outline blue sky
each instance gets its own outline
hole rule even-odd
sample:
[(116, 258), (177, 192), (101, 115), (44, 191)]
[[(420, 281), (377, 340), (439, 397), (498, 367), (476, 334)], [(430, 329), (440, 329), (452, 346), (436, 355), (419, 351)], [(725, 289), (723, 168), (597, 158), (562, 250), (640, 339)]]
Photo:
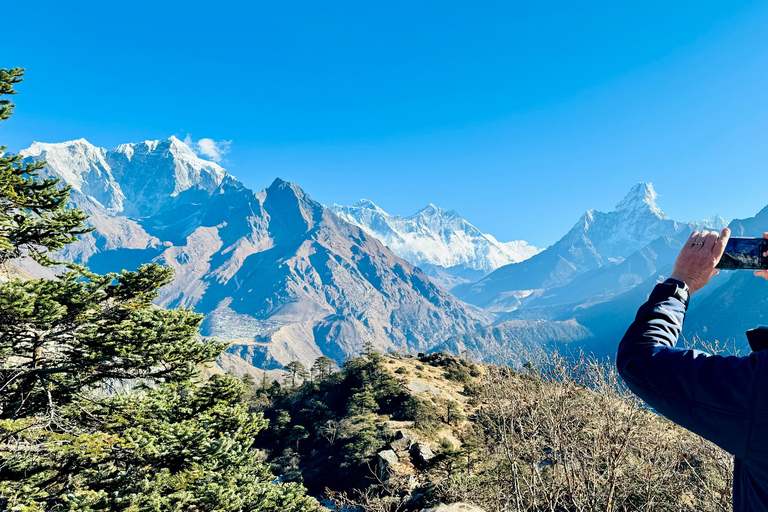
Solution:
[(350, 204), (364, 196), (391, 213), (409, 215), (431, 202), (453, 210), (502, 241), (522, 238), (542, 247), (555, 242), (587, 209), (610, 210), (636, 181), (653, 181), (661, 208), (672, 218), (689, 221), (718, 213), (729, 219), (753, 215), (768, 203), (768, 2), (762, 2), (299, 2), (38, 2), (13, 2), (3, 7), (4, 19), (14, 21), (16, 36), (4, 38), (0, 67), (27, 67), (26, 81), (18, 86), (16, 114), (0, 127), (0, 142), (16, 152), (34, 141), (57, 142), (83, 137), (110, 150), (119, 143), (178, 136), (230, 142), (221, 164), (252, 189), (263, 189), (276, 177), (295, 182), (321, 203)]

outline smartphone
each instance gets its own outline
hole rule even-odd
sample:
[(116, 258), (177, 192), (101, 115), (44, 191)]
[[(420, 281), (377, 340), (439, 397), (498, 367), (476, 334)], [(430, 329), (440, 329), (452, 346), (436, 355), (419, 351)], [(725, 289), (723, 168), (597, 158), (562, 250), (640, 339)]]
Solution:
[(768, 240), (764, 238), (743, 238), (733, 237), (729, 239), (722, 257), (716, 268), (723, 269), (768, 269), (768, 257), (762, 256), (768, 249)]

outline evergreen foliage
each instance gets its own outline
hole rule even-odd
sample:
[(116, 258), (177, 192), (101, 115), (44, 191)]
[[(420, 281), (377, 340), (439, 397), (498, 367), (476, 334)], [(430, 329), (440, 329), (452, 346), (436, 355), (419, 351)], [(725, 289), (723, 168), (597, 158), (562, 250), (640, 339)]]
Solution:
[(322, 380), (330, 376), (336, 363), (336, 361), (326, 356), (319, 356), (315, 361), (311, 368), (311, 372), (314, 378)]
[(77, 397), (120, 381), (139, 379), (178, 381), (189, 379), (196, 374), (196, 365), (213, 360), (225, 347), (217, 342), (202, 343), (195, 337), (203, 317), (185, 308), (169, 310), (153, 307), (150, 302), (158, 296), (157, 289), (172, 280), (172, 269), (151, 264), (134, 271), (100, 276), (84, 269), (68, 271), (57, 280), (12, 281), (0, 285), (0, 355), (6, 363), (0, 375), (0, 420), (24, 417), (56, 417), (61, 407), (70, 403)]
[[(78, 235), (92, 230), (83, 226), (87, 216), (80, 210), (66, 208), (70, 187), (58, 187), (58, 179), (37, 179), (38, 171), (45, 166), (42, 162), (21, 165), (21, 155), (4, 154), (5, 146), (0, 146), (0, 264), (26, 254), (47, 265), (54, 264), (46, 252), (57, 250), (76, 240)], [(15, 106), (6, 96), (17, 94), (13, 86), (22, 80), (24, 68), (0, 69), (0, 121), (8, 120)]]
[(332, 372), (333, 360), (320, 358), (313, 365), (315, 379), (295, 387), (281, 386), (276, 383), (256, 391), (250, 400), (256, 410), (266, 403), (265, 415), (270, 421), (268, 431), (256, 438), (256, 446), (270, 452), (273, 469), (285, 479), (302, 482), (314, 493), (323, 493), (326, 487), (348, 490), (370, 486), (371, 474), (367, 464), (386, 443), (386, 439), (375, 419), (379, 415), (389, 415), (394, 418), (409, 419), (403, 406), (409, 398), (402, 385), (386, 368), (382, 355), (370, 350), (367, 357), (357, 357), (346, 361), (340, 371)]
[[(213, 361), (227, 346), (221, 343), (201, 341), (197, 335), (202, 317), (185, 308), (166, 310), (151, 305), (160, 287), (172, 281), (172, 269), (150, 264), (131, 272), (98, 275), (74, 264), (56, 279), (15, 280), (0, 284), (0, 508), (22, 511), (235, 511), (310, 512), (318, 505), (299, 484), (273, 485), (273, 477), (251, 446), (267, 424), (262, 414), (249, 411), (244, 401), (250, 386), (230, 376), (215, 376), (207, 381), (200, 380), (198, 366)], [(57, 187), (56, 180), (38, 181), (35, 176), (41, 165), (21, 167), (18, 157), (0, 157), (0, 262), (28, 254), (49, 265), (54, 262), (46, 252), (56, 250), (86, 231), (82, 226), (86, 216), (78, 209), (65, 209), (69, 189)], [(12, 94), (24, 70), (0, 70), (0, 94)], [(7, 119), (13, 107), (7, 99), (0, 101), (0, 119)], [(293, 438), (297, 445), (305, 436), (295, 427)]]
[(296, 386), (297, 380), (306, 381), (309, 377), (309, 373), (306, 369), (304, 365), (299, 361), (292, 361), (285, 366), (285, 370), (290, 378), (291, 386)]

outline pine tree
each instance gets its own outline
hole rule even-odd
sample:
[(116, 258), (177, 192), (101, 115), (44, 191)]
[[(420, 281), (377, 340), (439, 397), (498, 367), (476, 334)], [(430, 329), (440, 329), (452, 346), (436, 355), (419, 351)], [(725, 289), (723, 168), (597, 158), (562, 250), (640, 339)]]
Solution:
[(302, 379), (300, 380), (305, 381), (309, 378), (309, 374), (304, 365), (299, 361), (293, 361), (288, 363), (284, 368), (291, 380), (291, 386), (295, 387), (297, 379)]
[[(22, 156), (3, 154), (7, 146), (0, 146), (0, 264), (26, 254), (49, 266), (52, 262), (46, 253), (57, 250), (76, 240), (77, 236), (92, 230), (84, 226), (85, 215), (80, 209), (66, 209), (70, 187), (58, 187), (58, 179), (38, 179), (38, 171), (45, 167), (43, 162), (21, 165)], [(0, 69), (0, 123), (9, 118), (15, 106), (6, 96), (15, 95), (14, 85), (22, 80), (24, 68)]]
[(127, 380), (184, 381), (196, 375), (196, 366), (216, 358), (225, 346), (217, 342), (202, 343), (195, 338), (203, 316), (183, 308), (168, 310), (153, 307), (151, 303), (158, 295), (158, 288), (172, 281), (172, 269), (153, 264), (143, 266), (136, 271), (100, 276), (84, 269), (68, 271), (57, 280), (12, 281), (0, 285), (0, 351), (4, 365), (0, 375), (0, 420), (24, 417), (57, 417), (60, 409), (84, 394)]
[[(262, 415), (249, 412), (244, 399), (248, 386), (232, 376), (218, 376), (204, 382), (199, 378), (198, 365), (213, 361), (227, 345), (197, 338), (202, 317), (185, 308), (166, 310), (151, 305), (160, 287), (172, 281), (172, 270), (158, 265), (142, 265), (137, 271), (98, 275), (71, 263), (56, 280), (16, 280), (0, 284), (0, 509), (31, 511), (162, 511), (169, 510), (306, 512), (318, 506), (299, 484), (271, 485), (272, 476), (251, 448), (256, 434), (267, 426)], [(42, 164), (22, 167), (18, 156), (0, 156), (0, 262), (28, 255), (49, 266), (55, 261), (48, 255), (85, 232), (85, 215), (78, 209), (66, 209), (68, 188), (58, 186), (56, 180), (37, 180), (36, 175)], [(12, 86), (21, 80), (23, 69), (0, 70), (0, 96), (15, 93)], [(0, 120), (8, 119), (13, 105), (0, 98)]]
[(312, 374), (316, 376), (321, 381), (325, 379), (330, 376), (333, 370), (333, 367), (336, 363), (336, 361), (326, 356), (319, 356), (315, 361), (311, 369)]

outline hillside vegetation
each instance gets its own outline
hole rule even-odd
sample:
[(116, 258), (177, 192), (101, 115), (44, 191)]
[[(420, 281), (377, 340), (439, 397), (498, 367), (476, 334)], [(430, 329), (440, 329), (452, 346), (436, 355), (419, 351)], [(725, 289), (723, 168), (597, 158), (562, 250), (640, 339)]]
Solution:
[[(553, 356), (535, 365), (521, 362), (519, 368), (483, 366), (448, 354), (382, 355), (369, 343), (362, 355), (345, 360), (340, 368), (324, 355), (308, 370), (299, 360), (286, 364), (283, 382), (273, 382), (265, 372), (261, 381), (201, 370), (221, 356), (228, 344), (198, 337), (205, 318), (184, 307), (165, 309), (155, 306), (161, 289), (173, 282), (173, 269), (156, 264), (141, 265), (136, 271), (101, 274), (71, 263), (54, 277), (35, 279), (10, 264), (25, 255), (52, 269), (54, 253), (89, 232), (84, 211), (66, 206), (70, 191), (55, 179), (38, 179), (44, 163), (25, 162), (0, 148), (0, 394), (0, 509), (20, 511), (146, 511), (315, 512), (323, 495), (337, 510), (371, 512), (419, 510), (442, 503), (467, 503), (491, 511), (730, 510), (732, 461), (725, 452), (647, 410), (626, 391), (612, 369), (584, 358), (569, 362)], [(463, 306), (433, 286), (429, 291), (434, 315), (420, 324), (424, 335), (431, 325), (452, 331), (439, 315), (454, 307), (462, 316)], [(0, 96), (14, 94), (23, 69), (0, 70)], [(507, 348), (515, 323), (486, 336)], [(427, 277), (408, 267), (409, 284), (421, 286)], [(8, 118), (14, 105), (0, 98), (0, 121)], [(339, 342), (330, 328), (322, 338)], [(381, 263), (380, 270), (388, 272), (394, 265)]]
[[(43, 163), (23, 163), (21, 157), (4, 153), (5, 147), (0, 145), (0, 389), (0, 510), (62, 512), (151, 511), (310, 512), (319, 506), (299, 484), (273, 485), (274, 477), (251, 448), (259, 431), (268, 426), (262, 415), (249, 412), (243, 398), (246, 386), (230, 374), (201, 379), (200, 367), (214, 361), (226, 348), (226, 344), (198, 339), (203, 317), (186, 308), (160, 309), (153, 304), (159, 289), (173, 282), (173, 269), (154, 264), (141, 265), (137, 270), (101, 275), (79, 265), (65, 264), (55, 278), (34, 279), (11, 264), (26, 256), (51, 269), (58, 263), (51, 255), (92, 230), (85, 226), (85, 212), (68, 206), (70, 188), (39, 176)], [(10, 117), (14, 105), (3, 96), (15, 94), (14, 85), (22, 80), (23, 68), (0, 69), (0, 122)]]
[(255, 440), (273, 471), (285, 481), (303, 482), (311, 494), (329, 493), (338, 508), (356, 506), (365, 511), (414, 511), (438, 503), (468, 502), (489, 511), (674, 510), (731, 510), (732, 458), (720, 449), (641, 406), (623, 387), (613, 370), (585, 358), (569, 363), (555, 356), (536, 366), (529, 363), (520, 371), (502, 367), (482, 366), (442, 353), (411, 356), (371, 353), (347, 361), (340, 370), (323, 375), (304, 373), (303, 381), (292, 371), (284, 384), (266, 382), (254, 387), (249, 403), (271, 423)]

